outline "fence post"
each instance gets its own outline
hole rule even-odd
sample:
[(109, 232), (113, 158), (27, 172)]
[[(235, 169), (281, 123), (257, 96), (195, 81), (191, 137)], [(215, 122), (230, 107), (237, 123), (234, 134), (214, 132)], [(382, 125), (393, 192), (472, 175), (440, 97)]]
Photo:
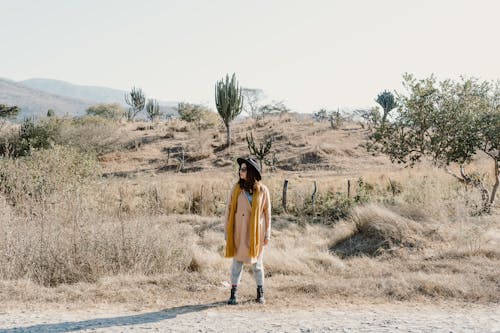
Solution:
[(282, 203), (284, 212), (287, 213), (287, 193), (288, 181), (286, 178), (284, 181), (283, 190)]
[(312, 201), (313, 215), (315, 212), (315, 205), (317, 189), (317, 183), (318, 182), (314, 181), (314, 190), (312, 194)]
[(350, 198), (351, 190), (351, 183), (349, 178), (347, 181), (347, 197)]

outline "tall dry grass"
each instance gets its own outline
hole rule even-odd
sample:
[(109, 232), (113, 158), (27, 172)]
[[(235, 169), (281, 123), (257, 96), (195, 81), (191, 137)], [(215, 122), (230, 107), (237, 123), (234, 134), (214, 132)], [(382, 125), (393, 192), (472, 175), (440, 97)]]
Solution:
[[(46, 301), (56, 301), (62, 298), (85, 298), (85, 288), (93, 290), (91, 294), (97, 300), (116, 302), (131, 299), (146, 302), (174, 290), (180, 295), (188, 296), (194, 292), (209, 295), (212, 290), (227, 292), (229, 261), (222, 256), (224, 246), (222, 217), (229, 191), (237, 176), (236, 163), (229, 157), (219, 157), (229, 164), (223, 169), (208, 169), (198, 173), (164, 172), (139, 174), (132, 177), (101, 176), (95, 154), (71, 146), (33, 153), (24, 159), (1, 159), (0, 236), (0, 278), (9, 297), (27, 300), (37, 299), (35, 291), (20, 292), (14, 285), (36, 289), (50, 286), (53, 294)], [(460, 186), (452, 177), (437, 169), (428, 166), (410, 170), (392, 170), (382, 175), (377, 171), (364, 171), (341, 174), (324, 171), (297, 173), (281, 171), (265, 173), (264, 181), (271, 190), (274, 219), (271, 243), (265, 250), (266, 283), (275, 299), (289, 300), (291, 296), (329, 298), (333, 297), (402, 300), (427, 299), (453, 299), (465, 301), (498, 302), (500, 298), (499, 286), (499, 226), (498, 210), (492, 216), (474, 216), (475, 207), (481, 203), (477, 192)], [(284, 178), (289, 180), (287, 214), (280, 204)], [(315, 209), (311, 208), (311, 196), (315, 179), (318, 187)], [(337, 215), (339, 198), (346, 200), (345, 216)], [(243, 294), (249, 291), (250, 272), (245, 270)], [(351, 196), (347, 199), (347, 179), (352, 180)], [(133, 296), (127, 287), (140, 292), (141, 296)], [(174, 133), (188, 136), (191, 132), (187, 130)], [(197, 140), (205, 142), (208, 138), (202, 134)]]

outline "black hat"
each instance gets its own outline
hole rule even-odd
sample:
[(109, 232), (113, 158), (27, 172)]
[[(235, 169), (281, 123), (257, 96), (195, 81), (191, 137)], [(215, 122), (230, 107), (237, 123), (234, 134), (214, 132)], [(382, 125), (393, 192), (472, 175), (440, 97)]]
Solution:
[(256, 178), (259, 182), (262, 179), (261, 174), (261, 170), (259, 164), (255, 159), (251, 158), (243, 158), (239, 157), (241, 158), (237, 158), (237, 161), (240, 166), (241, 166), (242, 163), (246, 163), (247, 166), (251, 166), (256, 172)]

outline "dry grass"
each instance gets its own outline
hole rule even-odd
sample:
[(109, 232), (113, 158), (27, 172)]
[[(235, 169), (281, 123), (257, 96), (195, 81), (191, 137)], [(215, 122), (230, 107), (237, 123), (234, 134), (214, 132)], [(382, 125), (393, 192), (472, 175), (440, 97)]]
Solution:
[[(21, 159), (2, 161), (2, 193), (0, 200), (0, 298), (15, 301), (41, 303), (99, 303), (164, 304), (196, 297), (202, 301), (227, 297), (230, 261), (222, 257), (224, 247), (222, 218), (228, 193), (236, 177), (235, 156), (246, 155), (245, 133), (252, 129), (258, 139), (270, 132), (280, 136), (275, 147), (280, 160), (277, 171), (265, 173), (264, 180), (271, 190), (274, 216), (272, 238), (265, 255), (267, 296), (271, 304), (286, 304), (314, 299), (369, 300), (454, 300), (470, 302), (500, 302), (500, 221), (497, 206), (491, 216), (473, 216), (480, 199), (474, 190), (463, 188), (449, 175), (428, 165), (413, 169), (402, 169), (392, 165), (382, 156), (371, 156), (358, 147), (364, 138), (363, 129), (346, 127), (333, 132), (328, 125), (299, 120), (291, 115), (280, 119), (235, 123), (232, 152), (221, 149), (225, 138), (220, 128), (200, 132), (177, 120), (138, 129), (144, 123), (120, 124), (129, 134), (126, 141), (135, 142), (133, 146), (102, 155), (98, 169), (95, 157), (74, 149), (60, 148)], [(347, 197), (347, 179), (351, 181), (350, 215), (341, 220), (332, 219), (331, 209), (336, 208), (331, 198), (339, 193)], [(197, 172), (178, 171), (178, 151), (168, 156), (165, 148), (185, 147), (185, 169)], [(242, 296), (253, 296), (253, 282), (248, 268), (243, 277)], [(284, 213), (280, 202), (284, 178), (289, 180), (288, 213)], [(312, 211), (310, 204), (314, 180), (318, 185), (317, 207)], [(103, 178), (89, 172), (103, 170)], [(489, 169), (478, 161), (477, 170)], [(356, 186), (361, 176), (364, 186)], [(309, 163), (311, 158), (319, 158), (315, 163)]]

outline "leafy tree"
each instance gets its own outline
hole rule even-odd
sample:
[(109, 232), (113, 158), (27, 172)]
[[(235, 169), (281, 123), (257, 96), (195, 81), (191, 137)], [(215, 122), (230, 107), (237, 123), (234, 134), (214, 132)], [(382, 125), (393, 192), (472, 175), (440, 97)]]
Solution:
[(127, 111), (121, 105), (117, 103), (113, 103), (109, 104), (102, 103), (98, 104), (88, 107), (86, 111), (87, 115), (102, 117), (104, 118), (118, 120), (123, 118), (127, 113)]
[(370, 129), (374, 127), (379, 125), (381, 121), (380, 110), (379, 112), (379, 107), (376, 106), (369, 109), (359, 109), (354, 111), (354, 114), (362, 118), (364, 122), (361, 122), (362, 127), (364, 128), (365, 123), (367, 124)]
[(242, 88), (242, 93), (244, 100), (243, 107), (243, 111), (245, 111), (251, 118), (255, 119), (258, 115), (260, 107), (260, 103), (264, 95), (263, 90), (259, 89), (246, 88)]
[(161, 114), (159, 104), (157, 100), (153, 99), (148, 99), (146, 106), (146, 112), (148, 116), (148, 118), (152, 121), (159, 118)]
[(5, 124), (7, 119), (15, 118), (19, 113), (20, 112), (20, 108), (16, 106), (9, 106), (4, 104), (0, 104), (0, 128), (2, 128)]
[(130, 121), (134, 120), (137, 114), (143, 110), (145, 106), (146, 100), (145, 94), (143, 93), (142, 89), (133, 87), (131, 91), (129, 93), (125, 94), (125, 98), (126, 104), (130, 106), (127, 113), (127, 119)]
[[(480, 190), (483, 198), (482, 212), (489, 212), (500, 182), (499, 170), (500, 128), (500, 83), (481, 82), (473, 78), (469, 79), (463, 78), (459, 81), (445, 80), (438, 83), (433, 76), (427, 79), (417, 80), (410, 74), (404, 74), (404, 84), (407, 94), (398, 94), (398, 107), (393, 121), (376, 125), (372, 134), (372, 148), (377, 149), (388, 155), (391, 160), (412, 165), (418, 162), (424, 157), (429, 157), (433, 162), (442, 167), (463, 183), (472, 184)], [(493, 161), (495, 173), (495, 183), (490, 193), (486, 188), (482, 179), (465, 172), (465, 167), (478, 151), (484, 151)], [(460, 173), (454, 173), (448, 168), (452, 164), (459, 165)]]
[(217, 110), (223, 121), (226, 127), (227, 133), (227, 147), (230, 147), (231, 139), (230, 123), (242, 112), (243, 99), (241, 89), (238, 84), (234, 72), (230, 80), (227, 74), (225, 80), (223, 79), (217, 82), (215, 88), (215, 101)]
[(52, 109), (48, 109), (47, 112), (46, 116), (49, 117), (54, 117), (55, 115), (55, 111)]
[(267, 114), (282, 114), (290, 112), (290, 109), (285, 105), (283, 101), (272, 101), (272, 102), (261, 107), (260, 107), (259, 111), (262, 115), (263, 116)]
[(184, 103), (182, 102), (178, 104), (177, 110), (182, 120), (192, 123), (194, 123), (199, 132), (203, 129), (214, 127), (218, 123), (217, 114), (205, 106), (196, 104), (188, 103)]
[(313, 113), (313, 117), (315, 121), (320, 122), (322, 122), (328, 119), (328, 111), (325, 109), (323, 108), (319, 110), (318, 111)]
[(394, 109), (397, 105), (395, 100), (395, 96), (390, 92), (386, 90), (378, 95), (376, 101), (382, 108), (383, 110), (383, 115), (381, 121), (382, 124), (385, 124), (388, 115), (390, 111)]

